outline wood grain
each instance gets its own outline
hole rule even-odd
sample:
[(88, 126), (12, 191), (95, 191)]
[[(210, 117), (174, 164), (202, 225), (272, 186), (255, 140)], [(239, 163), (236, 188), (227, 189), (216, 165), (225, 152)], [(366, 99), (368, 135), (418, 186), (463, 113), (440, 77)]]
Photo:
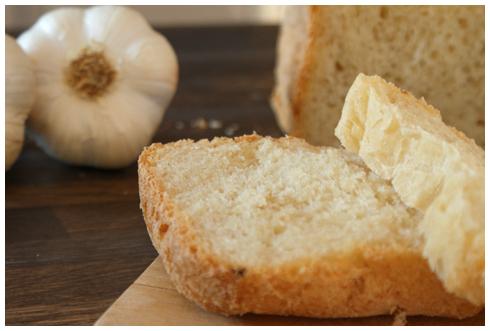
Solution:
[[(246, 314), (242, 316), (224, 316), (206, 311), (187, 299), (176, 290), (169, 276), (166, 272), (160, 257), (158, 257), (149, 267), (105, 313), (97, 322), (96, 325), (189, 325), (245, 326), (260, 325), (274, 326), (285, 325), (306, 326), (313, 325), (346, 326), (377, 325), (375, 326), (392, 325), (394, 321), (394, 316), (378, 316), (363, 318), (322, 319)], [(407, 317), (407, 325), (484, 325), (484, 310), (474, 317), (463, 320), (414, 316)]]

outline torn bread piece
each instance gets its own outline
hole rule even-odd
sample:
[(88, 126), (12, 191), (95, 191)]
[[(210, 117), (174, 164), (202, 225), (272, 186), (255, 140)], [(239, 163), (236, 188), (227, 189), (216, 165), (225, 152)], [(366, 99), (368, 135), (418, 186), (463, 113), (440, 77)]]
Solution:
[(453, 128), (445, 125), (439, 112), (423, 100), (419, 100), (409, 93), (401, 90), (379, 77), (360, 74), (350, 89), (346, 99), (341, 118), (335, 132), (343, 146), (359, 155), (371, 169), (383, 178), (392, 182), (394, 188), (406, 204), (425, 213), (419, 228), (425, 239), (423, 254), (449, 291), (469, 300), (478, 306), (485, 303), (485, 203), (485, 153), (475, 142)]

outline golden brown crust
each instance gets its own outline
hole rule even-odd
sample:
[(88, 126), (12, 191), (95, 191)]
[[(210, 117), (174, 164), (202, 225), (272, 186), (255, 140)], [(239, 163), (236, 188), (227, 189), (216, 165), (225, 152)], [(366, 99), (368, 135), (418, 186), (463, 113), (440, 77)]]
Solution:
[[(320, 60), (318, 59), (319, 53), (315, 51), (319, 46), (318, 43), (322, 41), (321, 36), (325, 33), (322, 29), (324, 25), (320, 22), (327, 18), (322, 14), (325, 9), (323, 6), (313, 5), (307, 7), (307, 17), (304, 24), (307, 24), (306, 35), (302, 36), (305, 40), (303, 55), (297, 64), (299, 71), (297, 78), (293, 81), (291, 90), (279, 89), (274, 90), (271, 101), (274, 111), (282, 117), (290, 119), (286, 125), (281, 125), (282, 130), (293, 136), (304, 138), (309, 141), (313, 139), (306, 126), (305, 120), (307, 104), (311, 98), (310, 94), (312, 89), (310, 85), (314, 83), (314, 73)], [(287, 38), (294, 38), (291, 34), (283, 37), (284, 41), (280, 42), (295, 42), (287, 40)], [(280, 100), (289, 100), (290, 102), (287, 106)], [(278, 58), (286, 55), (279, 54)], [(281, 94), (286, 94), (282, 98)]]
[(326, 6), (316, 5), (309, 5), (307, 8), (307, 17), (306, 21), (307, 27), (306, 41), (303, 56), (299, 64), (299, 73), (297, 79), (293, 84), (292, 91), (288, 91), (291, 102), (288, 108), (280, 105), (277, 111), (282, 112), (291, 112), (291, 122), (289, 125), (290, 130), (287, 133), (293, 136), (303, 138), (310, 143), (316, 145), (326, 145), (323, 143), (319, 144), (318, 137), (315, 136), (316, 132), (310, 132), (307, 122), (307, 118), (311, 116), (309, 104), (314, 97), (313, 92), (312, 85), (318, 83), (318, 78), (315, 72), (318, 68), (318, 64), (325, 59), (321, 59), (321, 53), (317, 51), (321, 47), (324, 42), (322, 37), (326, 34), (324, 21), (330, 18), (324, 11), (329, 10)]
[[(304, 12), (306, 17), (301, 17), (300, 20), (306, 26), (304, 34), (297, 31), (293, 31), (289, 24), (284, 23), (280, 31), (278, 47), (278, 61), (276, 65), (276, 84), (271, 97), (271, 105), (282, 131), (292, 136), (303, 137), (303, 130), (304, 126), (302, 113), (303, 105), (305, 99), (304, 94), (308, 91), (307, 87), (311, 79), (312, 64), (314, 64), (312, 58), (313, 54), (312, 49), (313, 39), (317, 33), (311, 29), (312, 25), (310, 21), (311, 16), (319, 10), (318, 6), (303, 6), (307, 8)], [(297, 75), (291, 74), (287, 78), (291, 81), (289, 86), (280, 80), (285, 78), (278, 73), (283, 70), (290, 70), (297, 71)], [(291, 51), (295, 44), (299, 44), (302, 50)], [(292, 63), (281, 61), (279, 60), (288, 57), (292, 59)], [(302, 15), (296, 12), (289, 15)], [(285, 66), (289, 65), (295, 68), (285, 68)]]
[(294, 85), (291, 108), (293, 121), (292, 128), (290, 134), (297, 137), (305, 137), (307, 133), (305, 131), (304, 115), (305, 103), (308, 99), (307, 93), (310, 91), (309, 86), (312, 80), (312, 72), (314, 69), (315, 59), (314, 57), (315, 53), (313, 52), (317, 38), (319, 33), (317, 29), (311, 28), (316, 26), (316, 22), (319, 18), (319, 12), (321, 8), (318, 6), (308, 6), (308, 19), (307, 42), (302, 61), (300, 64), (300, 70), (298, 78)]
[(353, 265), (352, 256), (340, 257), (334, 261), (323, 261), (319, 260), (303, 261), (299, 264), (283, 265), (266, 268), (243, 268), (219, 263), (219, 257), (212, 256), (188, 246), (188, 238), (181, 236), (177, 233), (169, 233), (168, 240), (163, 241), (159, 249), (164, 258), (164, 262), (179, 290), (199, 305), (213, 312), (225, 314), (243, 314), (249, 312), (264, 314), (291, 315), (313, 317), (357, 317), (392, 313), (396, 310), (401, 310), (410, 315), (444, 316), (462, 318), (476, 314), (481, 308), (472, 305), (466, 301), (445, 292), (440, 282), (419, 254), (412, 252), (371, 251), (360, 254), (358, 263)]
[[(188, 215), (178, 209), (166, 191), (165, 184), (157, 177), (151, 156), (163, 145), (154, 144), (143, 152), (139, 160), (139, 178), (141, 206), (147, 227), (153, 243), (163, 259), (166, 269), (179, 291), (205, 309), (226, 315), (252, 313), (319, 317), (354, 317), (387, 314), (402, 310), (411, 315), (441, 316), (462, 318), (474, 315), (482, 309), (445, 291), (441, 283), (418, 251), (401, 248), (366, 247), (340, 255), (334, 259), (315, 258), (270, 266), (256, 265), (247, 267), (228, 263), (214, 253), (205, 250), (201, 244), (199, 237), (189, 225)], [(244, 136), (234, 141), (255, 141), (259, 136)], [(230, 139), (218, 139), (217, 143), (225, 142)]]

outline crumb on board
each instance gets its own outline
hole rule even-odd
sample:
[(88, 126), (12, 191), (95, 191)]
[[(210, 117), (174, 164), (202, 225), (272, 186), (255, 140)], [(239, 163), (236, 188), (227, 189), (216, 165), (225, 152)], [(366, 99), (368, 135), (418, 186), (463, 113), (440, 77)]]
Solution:
[(190, 124), (192, 128), (207, 129), (208, 127), (207, 121), (203, 118), (197, 118), (199, 119), (195, 119), (191, 120)]
[(210, 119), (208, 122), (208, 124), (209, 128), (214, 129), (219, 129), (223, 126), (223, 122), (219, 120), (214, 119)]
[(234, 123), (232, 124), (228, 127), (225, 130), (225, 134), (228, 136), (232, 136), (239, 128), (238, 124)]

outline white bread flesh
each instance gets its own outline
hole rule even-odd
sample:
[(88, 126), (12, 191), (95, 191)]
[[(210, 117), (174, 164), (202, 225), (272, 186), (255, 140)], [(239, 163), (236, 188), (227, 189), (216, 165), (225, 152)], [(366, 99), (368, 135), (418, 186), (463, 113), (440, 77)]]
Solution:
[(439, 112), (423, 100), (419, 100), (409, 93), (401, 90), (379, 77), (360, 74), (355, 81), (348, 93), (339, 123), (335, 132), (346, 149), (359, 154), (369, 168), (385, 179), (390, 181), (404, 203), (424, 213), (424, 217), (419, 227), (425, 241), (423, 254), (443, 282), (447, 290), (480, 305), (485, 303), (485, 202), (485, 151), (462, 133), (444, 124)]
[(344, 149), (311, 146), (301, 139), (291, 137), (275, 139), (252, 135), (234, 139), (220, 138), (195, 142), (186, 140), (164, 145), (155, 143), (141, 154), (138, 167), (141, 207), (152, 242), (163, 259), (167, 271), (180, 292), (206, 310), (227, 315), (251, 313), (316, 317), (355, 317), (387, 314), (402, 311), (409, 315), (441, 316), (462, 318), (474, 315), (483, 308), (448, 292), (422, 255), (423, 249), (422, 235), (417, 230), (423, 216), (421, 212), (404, 204), (389, 181), (384, 180), (368, 168), (359, 156)]
[(397, 6), (295, 6), (287, 7), (278, 40), (275, 74), (276, 80), (271, 102), (280, 126), (285, 133), (306, 139), (310, 144), (326, 146), (341, 146), (333, 131), (340, 118), (344, 100), (352, 83), (360, 72), (370, 75), (378, 75), (421, 98), (441, 111), (445, 122), (463, 132), (480, 146), (485, 145), (485, 6)]

